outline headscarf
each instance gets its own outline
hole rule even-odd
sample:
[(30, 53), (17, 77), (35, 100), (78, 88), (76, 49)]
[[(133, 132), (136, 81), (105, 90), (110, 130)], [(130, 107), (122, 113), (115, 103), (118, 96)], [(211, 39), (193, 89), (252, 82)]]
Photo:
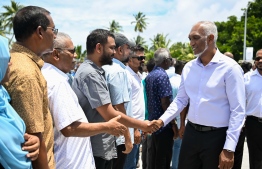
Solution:
[(2, 36), (0, 36), (0, 82), (1, 82), (5, 75), (8, 65), (10, 57), (8, 46), (8, 40)]
[[(21, 169), (31, 169), (31, 161), (26, 156), (27, 152), (22, 150), (21, 146), (24, 142), (25, 125), (23, 121), (17, 113), (10, 104), (10, 97), (8, 93), (4, 87), (0, 83), (0, 151), (0, 162), (4, 168), (9, 169), (14, 169), (12, 168)], [(0, 82), (2, 81), (6, 73), (7, 68), (10, 57), (7, 39), (1, 36), (0, 37)]]

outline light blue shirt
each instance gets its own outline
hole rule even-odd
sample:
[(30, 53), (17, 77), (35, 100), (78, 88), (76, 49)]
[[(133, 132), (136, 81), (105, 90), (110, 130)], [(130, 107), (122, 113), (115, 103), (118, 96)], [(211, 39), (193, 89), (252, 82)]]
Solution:
[[(125, 70), (125, 65), (117, 59), (113, 58), (113, 64), (111, 65), (105, 65), (101, 67), (105, 70), (105, 77), (108, 87), (112, 104), (113, 105), (117, 105), (123, 103), (124, 103), (126, 114), (127, 115), (131, 117), (133, 116), (132, 111), (131, 99), (132, 97), (132, 89), (127, 76), (127, 72)], [(125, 142), (124, 137), (122, 136), (117, 139), (117, 145), (124, 144)], [(133, 129), (129, 128), (130, 133), (132, 142), (133, 142)]]
[(243, 77), (243, 72), (240, 66), (232, 59), (220, 53), (218, 49), (210, 62), (205, 67), (199, 58), (197, 58), (187, 63), (183, 69), (181, 82), (177, 96), (166, 111), (160, 118), (164, 123), (166, 125), (175, 117), (179, 114), (188, 103), (190, 100), (190, 105), (188, 113), (188, 120), (194, 123), (207, 126), (220, 127), (228, 127), (226, 139), (224, 146), (224, 149), (234, 151), (238, 141), (239, 135), (245, 119), (245, 89)]
[(246, 96), (246, 115), (248, 116), (252, 115), (253, 116), (262, 118), (262, 76), (258, 71), (257, 69), (253, 71), (250, 74), (249, 79), (250, 80), (245, 82)]

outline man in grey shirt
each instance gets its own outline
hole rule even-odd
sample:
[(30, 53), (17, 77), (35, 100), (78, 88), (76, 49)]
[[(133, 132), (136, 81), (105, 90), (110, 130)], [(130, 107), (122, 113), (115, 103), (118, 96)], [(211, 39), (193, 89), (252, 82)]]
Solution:
[[(104, 71), (101, 67), (108, 64), (111, 65), (112, 61), (115, 51), (115, 42), (113, 34), (106, 30), (100, 29), (96, 29), (90, 33), (87, 38), (86, 45), (88, 58), (85, 62), (81, 64), (75, 76), (72, 87), (76, 94), (78, 98), (79, 102), (85, 113), (87, 118), (90, 123), (95, 122), (100, 122), (107, 121), (116, 116), (121, 115), (119, 122), (127, 126), (128, 127), (139, 128), (147, 132), (152, 132), (157, 131), (158, 127), (154, 125), (149, 127), (148, 122), (144, 121), (140, 121), (127, 116), (124, 114), (114, 109), (111, 103), (110, 95), (106, 83), (104, 76)], [(91, 141), (96, 167), (98, 169), (108, 169), (112, 168), (112, 159), (116, 157), (116, 152), (114, 138), (113, 136), (106, 134), (102, 134), (91, 137)]]

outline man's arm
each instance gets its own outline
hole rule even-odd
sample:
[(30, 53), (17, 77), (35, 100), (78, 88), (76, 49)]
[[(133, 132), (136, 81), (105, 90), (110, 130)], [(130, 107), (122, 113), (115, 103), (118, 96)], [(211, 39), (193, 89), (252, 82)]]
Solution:
[(121, 117), (119, 114), (118, 116), (113, 118), (107, 122), (101, 123), (86, 123), (77, 121), (72, 123), (66, 127), (61, 130), (61, 133), (66, 137), (87, 137), (103, 133), (106, 133), (117, 136), (123, 135), (126, 131), (127, 129), (125, 126), (118, 122)]
[(42, 169), (49, 169), (47, 157), (47, 153), (45, 143), (43, 139), (42, 138), (42, 134), (40, 133), (29, 133), (38, 137), (40, 141), (39, 153), (38, 158), (34, 161), (32, 161), (32, 164), (33, 168)]
[(189, 103), (182, 111), (180, 114), (180, 127), (179, 132), (179, 136), (182, 140), (184, 134), (185, 128), (185, 123), (186, 117), (188, 113)]

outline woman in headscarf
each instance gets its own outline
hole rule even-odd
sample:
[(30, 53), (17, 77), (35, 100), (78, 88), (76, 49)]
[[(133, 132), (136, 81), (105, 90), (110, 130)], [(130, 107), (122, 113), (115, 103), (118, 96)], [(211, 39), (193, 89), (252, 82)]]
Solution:
[(4, 82), (8, 81), (9, 75), (9, 67), (12, 63), (9, 63), (10, 57), (8, 46), (8, 42), (6, 38), (0, 36), (0, 164), (6, 169), (28, 169), (32, 168), (31, 160), (35, 160), (38, 156), (39, 150), (39, 141), (38, 137), (25, 133), (25, 125), (23, 121), (9, 103), (10, 101), (10, 97), (7, 91), (2, 85)]

